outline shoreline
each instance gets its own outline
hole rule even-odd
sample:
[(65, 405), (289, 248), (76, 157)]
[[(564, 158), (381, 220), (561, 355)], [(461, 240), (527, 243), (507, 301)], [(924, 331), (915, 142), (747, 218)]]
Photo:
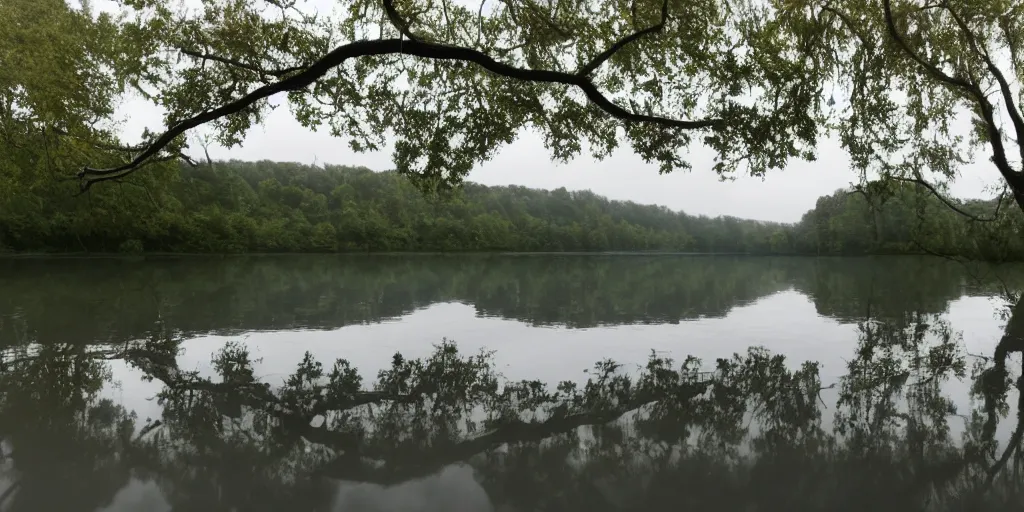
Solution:
[(724, 252), (719, 253), (666, 251), (510, 251), (461, 251), (455, 252), (427, 251), (382, 251), (380, 252), (253, 252), (231, 253), (195, 252), (148, 252), (135, 254), (111, 252), (100, 253), (74, 252), (61, 253), (33, 252), (22, 252), (0, 253), (0, 260), (57, 259), (114, 259), (135, 260), (177, 258), (226, 258), (249, 257), (297, 257), (314, 256), (357, 257), (380, 256), (394, 257), (455, 256), (478, 256), (523, 257), (552, 256), (591, 257), (650, 257), (654, 256), (689, 257), (751, 257), (820, 258), (853, 258), (902, 256), (915, 257), (926, 256), (939, 257), (925, 253), (878, 253), (856, 254), (812, 254), (790, 253), (746, 253)]

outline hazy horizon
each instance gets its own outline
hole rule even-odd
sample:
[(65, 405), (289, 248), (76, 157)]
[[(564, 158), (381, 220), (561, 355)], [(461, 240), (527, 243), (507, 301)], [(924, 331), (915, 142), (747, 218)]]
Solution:
[[(621, 148), (602, 161), (592, 159), (585, 149), (579, 157), (566, 164), (553, 162), (541, 139), (533, 131), (520, 132), (516, 141), (499, 149), (492, 160), (476, 167), (465, 180), (486, 185), (518, 185), (548, 190), (564, 187), (571, 190), (589, 190), (609, 198), (663, 206), (695, 215), (719, 216), (724, 215), (755, 220), (797, 223), (804, 212), (813, 209), (816, 199), (859, 180), (858, 174), (850, 168), (848, 158), (835, 137), (820, 138), (815, 163), (792, 159), (786, 169), (770, 172), (764, 179), (743, 175), (724, 182), (712, 171), (714, 152), (702, 145), (697, 136), (686, 159), (693, 169), (660, 176), (656, 165), (646, 163), (627, 147)], [(294, 119), (283, 95), (270, 98), (270, 103), (279, 107), (268, 113), (262, 124), (251, 129), (240, 146), (228, 149), (212, 143), (208, 149), (213, 159), (266, 160), (358, 166), (379, 170), (393, 169), (390, 146), (379, 152), (357, 153), (349, 148), (347, 140), (332, 137), (325, 129), (318, 132), (303, 127)], [(163, 132), (163, 110), (141, 98), (129, 98), (119, 107), (114, 117), (127, 144), (139, 142), (144, 128)], [(965, 199), (993, 197), (992, 188), (1003, 183), (998, 172), (988, 160), (987, 148), (977, 154), (976, 163), (966, 166), (949, 191), (953, 196)], [(331, 0), (309, 0), (302, 8), (315, 12), (328, 12), (338, 6)], [(205, 155), (195, 142), (208, 126), (190, 131), (189, 140), (194, 146), (188, 153), (197, 160)], [(968, 115), (951, 122), (953, 132), (970, 133), (971, 127)], [(116, 10), (116, 5), (102, 0), (98, 4), (99, 10)], [(186, 4), (196, 5), (194, 0), (185, 0)]]
[[(645, 163), (627, 148), (619, 150), (600, 162), (585, 153), (566, 164), (553, 162), (536, 133), (522, 132), (516, 141), (498, 151), (494, 159), (476, 167), (465, 180), (489, 186), (518, 185), (538, 189), (588, 190), (611, 199), (658, 205), (693, 215), (719, 216), (724, 215), (754, 220), (794, 223), (807, 211), (813, 209), (816, 199), (858, 181), (858, 174), (848, 166), (848, 157), (835, 140), (826, 137), (819, 142), (817, 162), (793, 160), (785, 170), (770, 172), (764, 179), (737, 174), (733, 180), (723, 181), (712, 171), (713, 153), (697, 145), (689, 157), (693, 169), (659, 176), (657, 165)], [(377, 171), (393, 169), (389, 147), (379, 152), (356, 153), (349, 148), (346, 140), (333, 137), (324, 131), (311, 131), (295, 121), (285, 104), (268, 115), (264, 123), (249, 132), (240, 146), (228, 149), (216, 144), (209, 145), (210, 156), (216, 160), (271, 161), (361, 166)], [(122, 104), (116, 117), (123, 120), (120, 131), (129, 143), (137, 141), (144, 128), (162, 129), (162, 113), (158, 106), (133, 98)], [(953, 195), (963, 199), (993, 197), (985, 189), (999, 182), (998, 172), (980, 156), (949, 189)], [(198, 160), (205, 157), (193, 134), (189, 155)]]

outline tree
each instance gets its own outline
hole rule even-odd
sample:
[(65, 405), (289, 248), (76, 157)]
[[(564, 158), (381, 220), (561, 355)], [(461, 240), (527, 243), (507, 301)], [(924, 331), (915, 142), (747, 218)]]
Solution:
[[(799, 0), (788, 2), (779, 20), (809, 56), (830, 70), (832, 112), (842, 146), (849, 152), (854, 167), (866, 175), (876, 172), (883, 182), (912, 182), (942, 199), (947, 206), (968, 217), (980, 219), (946, 194), (946, 186), (979, 150), (990, 159), (1015, 202), (1024, 210), (1024, 119), (1020, 112), (1019, 76), (1024, 72), (1022, 57), (1024, 38), (1024, 8), (1017, 2), (1005, 0), (861, 0), (846, 2), (827, 0)], [(966, 115), (971, 121), (971, 130), (957, 130), (957, 121)], [(885, 194), (885, 187), (877, 187), (874, 192)]]
[(699, 142), (717, 151), (717, 172), (732, 172), (741, 164), (754, 175), (784, 166), (791, 157), (809, 156), (817, 136), (818, 91), (813, 88), (819, 70), (787, 48), (767, 7), (750, 6), (747, 2), (660, 0), (545, 1), (517, 0), (470, 6), (449, 0), (347, 0), (334, 16), (303, 11), (294, 0), (210, 0), (194, 11), (176, 9), (159, 0), (121, 0), (122, 29), (150, 51), (132, 85), (166, 109), (165, 132), (143, 139), (142, 148), (123, 164), (100, 168), (89, 162), (78, 173), (83, 191), (97, 182), (120, 179), (163, 156), (191, 130), (206, 125), (214, 130), (217, 142), (231, 147), (269, 111), (272, 97), (285, 94), (298, 120), (308, 127), (326, 126), (357, 150), (381, 149), (387, 135), (393, 136), (396, 170), (421, 180), (428, 189), (458, 184), (474, 164), (487, 160), (525, 128), (540, 131), (554, 159), (567, 160), (586, 150), (601, 158), (624, 143), (665, 172), (689, 166), (679, 153)]
[[(47, 237), (64, 250), (81, 250), (102, 238), (121, 237), (134, 229), (157, 230), (156, 222), (162, 212), (175, 208), (164, 192), (176, 169), (152, 158), (150, 171), (122, 181), (119, 186), (98, 191), (86, 200), (76, 200), (77, 183), (67, 175), (67, 169), (88, 160), (109, 165), (121, 160), (125, 152), (138, 150), (118, 143), (112, 116), (125, 85), (145, 78), (144, 69), (140, 68), (148, 48), (133, 43), (130, 27), (122, 26), (113, 16), (93, 12), (86, 1), (81, 8), (73, 8), (61, 0), (9, 0), (0, 5), (0, 148), (0, 246), (15, 249), (27, 241)], [(168, 159), (178, 154), (176, 142), (164, 152)], [(35, 219), (50, 219), (43, 230)], [(94, 224), (94, 218), (106, 218), (104, 225)]]
[[(861, 185), (865, 194), (885, 201), (902, 182), (911, 183), (939, 199), (948, 208), (965, 217), (1001, 247), (1021, 238), (1020, 224), (1009, 220), (1000, 207), (1008, 196), (1024, 211), (1024, 118), (1021, 113), (1019, 88), (1024, 67), (1024, 4), (1008, 0), (860, 0), (840, 2), (829, 0), (797, 0), (785, 3), (778, 20), (808, 58), (830, 70), (828, 82), (841, 98), (830, 97), (832, 120), (854, 166), (866, 180), (873, 173), (881, 179)], [(988, 156), (1004, 182), (993, 214), (980, 216), (946, 194), (948, 184), (979, 150)], [(1012, 314), (1020, 311), (1019, 298), (1010, 293), (1007, 301), (1014, 304), (1006, 333), (996, 350), (997, 358), (1022, 349), (1024, 340)], [(955, 122), (966, 115), (971, 120), (971, 129), (958, 131)], [(947, 238), (931, 232), (932, 241)], [(934, 215), (920, 209), (917, 216)], [(985, 251), (998, 256), (1003, 250)], [(1002, 392), (1010, 384), (1002, 382)]]

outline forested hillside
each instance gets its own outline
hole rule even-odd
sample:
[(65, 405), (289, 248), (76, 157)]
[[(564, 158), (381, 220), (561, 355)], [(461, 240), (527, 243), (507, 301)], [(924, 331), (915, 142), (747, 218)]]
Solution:
[[(81, 251), (270, 252), (319, 251), (639, 251), (658, 250), (714, 252), (784, 252), (785, 225), (728, 218), (695, 217), (660, 207), (613, 201), (587, 191), (546, 191), (517, 187), (486, 187), (470, 183), (456, 192), (439, 195), (424, 194), (406, 178), (395, 173), (339, 166), (318, 167), (289, 163), (229, 161), (194, 167), (182, 166), (180, 176), (158, 195), (137, 186), (122, 190), (133, 198), (138, 214), (110, 215), (106, 205), (78, 210), (77, 215), (91, 217), (89, 223), (55, 223), (53, 217), (19, 215), (17, 205), (11, 205), (0, 212), (0, 238), (10, 251)], [(29, 208), (47, 201), (41, 197), (22, 202)], [(76, 200), (87, 206), (88, 195)], [(138, 201), (150, 194), (151, 201)]]
[[(685, 251), (714, 253), (833, 254), (936, 252), (998, 260), (1023, 258), (1024, 172), (1009, 165), (1003, 140), (1019, 145), (1024, 136), (983, 118), (988, 133), (967, 144), (988, 154), (1003, 177), (1008, 207), (978, 201), (951, 205), (983, 219), (970, 220), (943, 203), (921, 176), (933, 172), (952, 181), (965, 160), (959, 139), (935, 142), (935, 127), (958, 117), (959, 109), (999, 112), (1000, 106), (971, 91), (993, 89), (992, 76), (936, 103), (931, 95), (953, 94), (947, 80), (921, 82), (915, 61), (887, 53), (906, 45), (870, 46), (871, 59), (835, 58), (830, 71), (803, 68), (834, 59), (820, 36), (842, 45), (865, 41), (843, 40), (845, 31), (809, 29), (821, 21), (760, 14), (744, 21), (745, 8), (729, 13), (751, 31), (739, 46), (712, 37), (722, 47), (698, 60), (712, 72), (713, 84), (684, 80), (672, 86), (698, 87), (687, 93), (662, 87), (654, 77), (636, 82), (637, 70), (672, 59), (692, 74), (689, 23), (661, 25), (662, 36), (644, 38), (657, 51), (636, 53), (620, 62), (597, 48), (621, 49), (616, 29), (592, 31), (596, 17), (561, 20), (581, 28), (579, 40), (565, 47), (561, 38), (531, 36), (520, 42), (537, 53), (518, 65), (535, 68), (544, 61), (557, 70), (566, 50), (592, 65), (554, 82), (509, 76), (551, 103), (525, 103), (507, 87), (488, 87), (496, 69), (468, 65), (463, 73), (434, 75), (467, 55), (412, 55), (402, 41), (415, 39), (393, 26), (369, 55), (362, 34), (351, 41), (353, 56), (404, 54), (414, 61), (364, 60), (388, 79), (361, 71), (356, 85), (329, 77), (341, 62), (325, 61), (332, 39), (311, 16), (271, 22), (263, 17), (263, 2), (206, 2), (200, 10), (154, 9), (160, 2), (120, 2), (117, 15), (92, 9), (89, 2), (0, 1), (0, 45), (6, 53), (0, 60), (0, 252), (576, 251)], [(849, 109), (828, 124), (849, 135), (842, 143), (856, 170), (886, 177), (860, 194), (842, 190), (824, 198), (795, 225), (698, 216), (603, 198), (588, 192), (463, 185), (463, 178), (526, 127), (542, 132), (556, 159), (574, 159), (586, 142), (609, 152), (628, 140), (634, 152), (663, 171), (689, 168), (683, 157), (697, 133), (722, 158), (714, 170), (727, 177), (740, 168), (724, 162), (744, 160), (754, 176), (785, 167), (792, 157), (809, 158), (820, 127), (823, 84), (837, 75), (887, 88), (895, 83), (916, 84), (903, 92), (915, 100), (901, 113), (875, 103), (876, 94), (851, 96)], [(178, 166), (199, 148), (187, 144), (190, 130), (205, 125), (216, 144), (231, 148), (264, 119), (271, 95), (312, 86), (309, 97), (287, 100), (300, 124), (327, 128), (357, 149), (377, 148), (392, 129), (394, 172), (267, 162), (217, 162)], [(470, 45), (509, 64), (517, 59), (501, 49), (539, 21), (502, 2), (492, 14), (502, 28)], [(122, 140), (117, 112), (127, 94), (140, 94), (167, 113), (165, 119), (132, 141)], [(996, 69), (963, 39), (964, 25), (946, 20), (942, 45), (926, 48), (956, 62), (973, 61), (981, 78)], [(358, 9), (338, 12), (335, 26), (383, 34), (378, 18)], [(659, 106), (660, 115), (627, 111), (607, 98), (593, 103), (604, 89), (616, 97)], [(754, 87), (763, 89), (762, 109), (737, 109), (733, 95)], [(587, 90), (592, 109), (563, 96), (569, 83)], [(851, 13), (879, 23), (877, 4), (850, 4)], [(426, 195), (404, 177), (456, 191), (443, 196)], [(384, 85), (400, 78), (420, 95), (415, 102)], [(650, 23), (663, 9), (652, 3), (638, 6)], [(452, 105), (422, 110), (433, 99), (451, 96)], [(671, 137), (651, 131), (656, 126), (683, 128)], [(967, 18), (967, 24), (988, 27), (994, 18)], [(717, 16), (698, 17), (717, 21), (700, 35), (724, 29)], [(772, 58), (735, 62), (763, 52)], [(1018, 109), (1003, 95), (1010, 118)], [(893, 123), (893, 114), (916, 122)], [(538, 48), (557, 40), (558, 50)], [(715, 2), (690, 7), (717, 9)], [(469, 137), (477, 143), (452, 143)]]
[(976, 200), (946, 204), (928, 189), (913, 183), (875, 183), (865, 187), (866, 193), (841, 190), (818, 199), (814, 209), (808, 211), (790, 231), (793, 251), (806, 254), (874, 254), (929, 253), (970, 257), (994, 261), (1024, 259), (1023, 214), (1008, 198), (1002, 203)]
[[(924, 188), (907, 185), (867, 195), (843, 191), (821, 198), (797, 225), (718, 217), (695, 216), (661, 207), (611, 200), (588, 191), (539, 190), (516, 186), (490, 187), (469, 183), (451, 193), (427, 194), (398, 173), (331, 165), (320, 167), (292, 163), (224, 161), (164, 170), (158, 181), (117, 184), (77, 197), (60, 185), (28, 187), (0, 198), (0, 246), (9, 251), (68, 252), (197, 252), (201, 253), (379, 251), (678, 251), (708, 253), (813, 254), (916, 253), (928, 251), (963, 254), (970, 250), (992, 259), (1008, 259), (1024, 253), (1018, 238), (1004, 236), (1018, 231), (1021, 217), (1013, 208), (1001, 209), (998, 222), (972, 222), (941, 203)], [(975, 202), (963, 207), (984, 216), (991, 216), (995, 205)]]

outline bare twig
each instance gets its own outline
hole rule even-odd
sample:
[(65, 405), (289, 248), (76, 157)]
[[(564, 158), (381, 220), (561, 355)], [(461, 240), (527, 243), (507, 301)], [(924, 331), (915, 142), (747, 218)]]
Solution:
[(157, 420), (148, 424), (141, 429), (136, 439), (137, 441), (140, 440), (152, 431), (159, 427), (163, 425), (162, 420)]
[(478, 10), (477, 17), (477, 27), (478, 29), (476, 41), (476, 46), (480, 47), (483, 35), (483, 11), (486, 0), (481, 0)]
[[(137, 170), (148, 165), (181, 159), (195, 167), (199, 166), (191, 158), (179, 153), (170, 154), (158, 157), (152, 157), (141, 161), (133, 170)], [(92, 183), (106, 181), (119, 180), (128, 176), (131, 172), (125, 173), (111, 174), (90, 180)], [(75, 195), (81, 195), (87, 193), (91, 184), (89, 180), (80, 182), (80, 191)], [(82, 179), (80, 170), (78, 180)]]

